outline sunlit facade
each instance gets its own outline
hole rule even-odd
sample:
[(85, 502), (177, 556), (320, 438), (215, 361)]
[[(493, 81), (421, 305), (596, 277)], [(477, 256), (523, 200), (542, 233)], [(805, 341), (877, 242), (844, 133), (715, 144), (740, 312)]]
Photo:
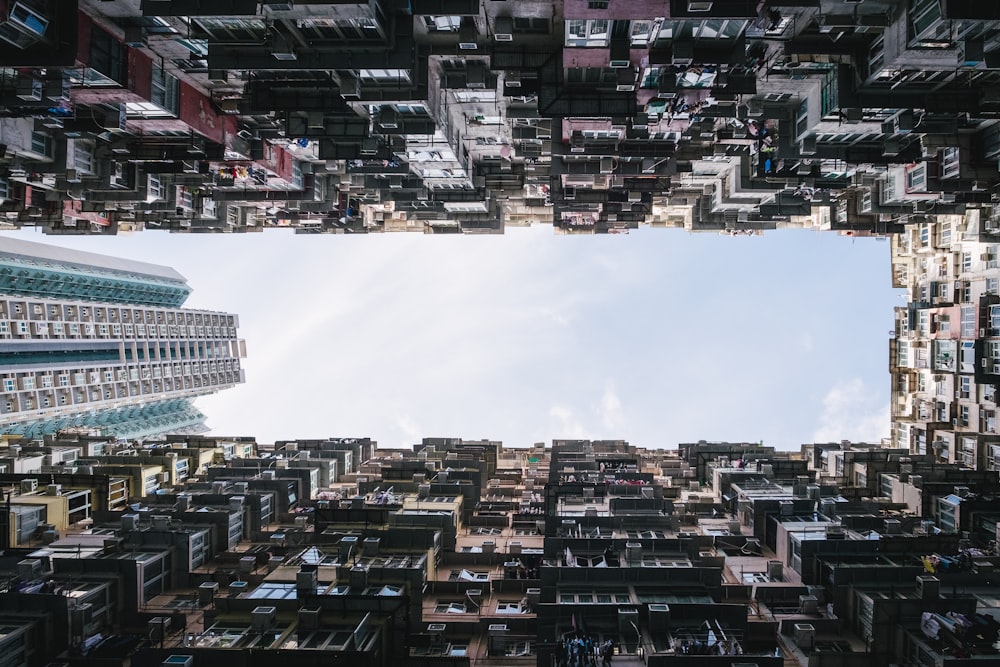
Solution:
[(240, 360), (245, 354), (245, 344), (237, 338), (238, 317), (234, 314), (180, 308), (191, 291), (182, 275), (166, 267), (4, 238), (0, 256), (0, 433), (44, 434), (68, 427), (100, 428), (112, 433), (138, 417), (143, 424), (139, 433), (130, 432), (135, 435), (178, 430), (200, 430), (201, 416), (188, 400), (244, 382)]

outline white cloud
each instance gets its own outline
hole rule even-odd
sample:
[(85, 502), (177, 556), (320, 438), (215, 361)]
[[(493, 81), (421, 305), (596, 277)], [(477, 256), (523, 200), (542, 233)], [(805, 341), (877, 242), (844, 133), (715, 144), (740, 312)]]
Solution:
[(550, 408), (549, 413), (551, 426), (549, 438), (554, 439), (587, 439), (592, 437), (590, 433), (576, 417), (573, 411), (570, 407), (563, 405), (555, 405)]
[(419, 442), (422, 438), (431, 435), (424, 432), (418, 422), (408, 415), (401, 415), (396, 418), (394, 424), (396, 431), (404, 435), (404, 442), (392, 444), (392, 446), (404, 446)]
[(888, 403), (879, 403), (879, 392), (868, 387), (860, 376), (851, 379), (839, 381), (832, 386), (821, 401), (823, 409), (819, 419), (819, 426), (813, 435), (814, 442), (827, 442), (844, 440), (876, 442), (890, 434), (890, 411)]
[(609, 381), (606, 385), (605, 389), (600, 401), (599, 410), (599, 414), (604, 427), (610, 431), (617, 429), (622, 423), (622, 403), (615, 389), (614, 383)]

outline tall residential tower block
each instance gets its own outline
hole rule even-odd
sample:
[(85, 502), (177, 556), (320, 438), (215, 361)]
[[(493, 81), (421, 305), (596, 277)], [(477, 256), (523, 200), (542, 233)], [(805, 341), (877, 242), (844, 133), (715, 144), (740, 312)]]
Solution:
[(45, 434), (69, 427), (95, 427), (124, 436), (183, 430), (203, 430), (200, 415), (189, 400), (245, 381), (240, 359), (245, 356), (245, 342), (237, 338), (238, 317), (234, 314), (181, 308), (191, 291), (184, 277), (172, 268), (6, 238), (0, 245), (0, 433)]

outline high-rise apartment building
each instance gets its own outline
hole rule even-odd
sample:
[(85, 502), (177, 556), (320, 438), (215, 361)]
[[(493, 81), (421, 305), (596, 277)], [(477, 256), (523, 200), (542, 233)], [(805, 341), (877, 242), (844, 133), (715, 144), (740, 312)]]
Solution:
[(240, 360), (245, 354), (245, 343), (237, 338), (238, 316), (229, 313), (181, 308), (191, 290), (182, 275), (167, 267), (44, 245), (5, 237), (0, 242), (0, 428), (0, 433), (44, 434), (68, 427), (92, 427), (123, 435), (199, 430), (202, 418), (190, 400), (244, 382)]
[(391, 0), (318, 2), (17, 0), (0, 6), (0, 226), (36, 226), (55, 234), (107, 234), (140, 229), (247, 232), (283, 225), (304, 233), (501, 233), (507, 225), (549, 224), (564, 234), (623, 233), (643, 225), (741, 235), (793, 225), (858, 234), (899, 232), (911, 217), (993, 207), (990, 189), (999, 182), (1000, 11), (995, 3), (952, 0), (776, 0), (551, 1)]
[(1000, 218), (971, 215), (928, 216), (893, 239), (893, 285), (907, 290), (908, 305), (897, 308), (891, 349), (893, 439), (895, 446), (919, 455), (929, 455), (938, 463), (957, 463), (982, 470), (1000, 471), (1000, 438), (997, 390), (1000, 375)]

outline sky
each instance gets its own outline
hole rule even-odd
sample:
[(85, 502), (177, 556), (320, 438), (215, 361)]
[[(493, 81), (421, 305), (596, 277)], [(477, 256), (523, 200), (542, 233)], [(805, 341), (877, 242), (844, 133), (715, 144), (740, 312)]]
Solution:
[(888, 242), (805, 230), (777, 230), (755, 238), (645, 228), (617, 236), (556, 236), (550, 226), (508, 229), (503, 236), (435, 236), (399, 233), (364, 236), (300, 235), (277, 229), (254, 234), (194, 235), (150, 231), (107, 238), (45, 236), (34, 230), (0, 234), (10, 236), (172, 266), (185, 275), (194, 292), (185, 306), (239, 313), (239, 336), (247, 341), (246, 384), (197, 400), (214, 435), (253, 435), (260, 442), (297, 438), (372, 436), (383, 447), (407, 447), (425, 437), (490, 438), (514, 447), (561, 438), (614, 438), (650, 448), (700, 440), (759, 442), (789, 450), (813, 441), (875, 441), (890, 434), (888, 343), (893, 307), (905, 305), (901, 291), (891, 288)]

